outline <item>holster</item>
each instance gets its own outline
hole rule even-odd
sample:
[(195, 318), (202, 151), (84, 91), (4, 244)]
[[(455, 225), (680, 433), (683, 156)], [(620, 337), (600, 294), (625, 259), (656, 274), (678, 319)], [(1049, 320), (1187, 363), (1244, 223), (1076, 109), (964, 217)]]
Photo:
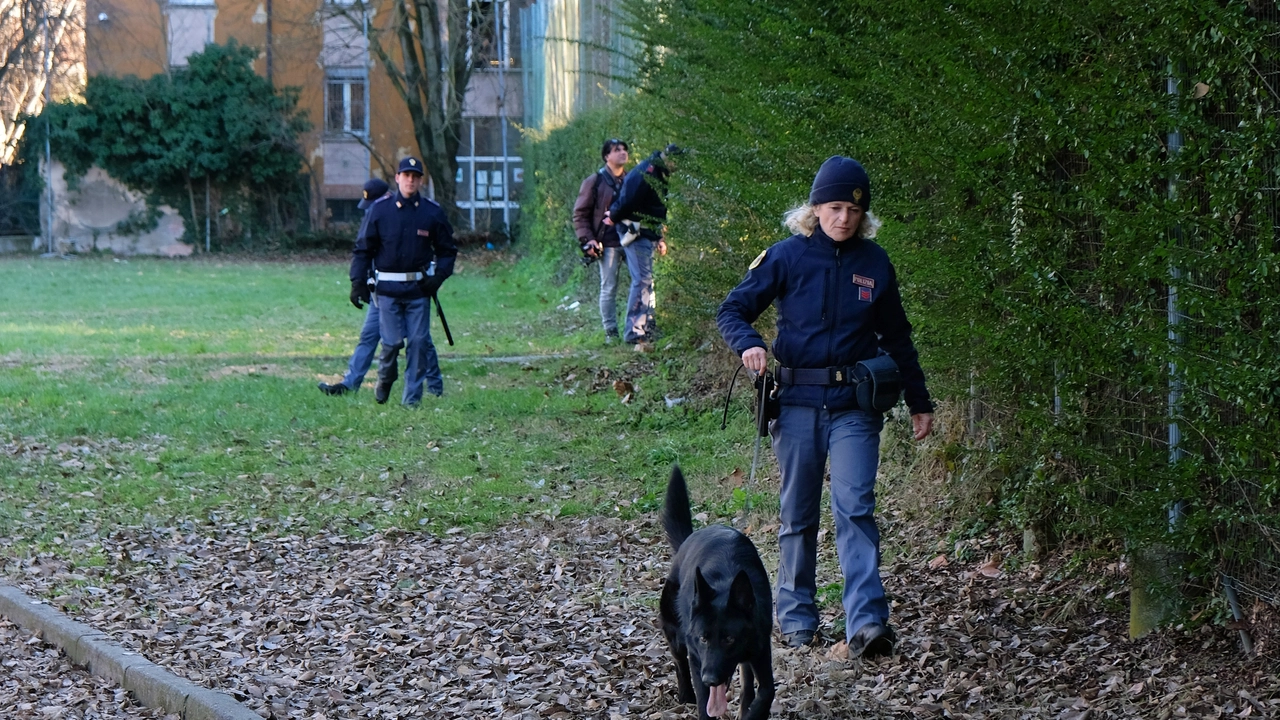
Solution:
[(859, 406), (865, 411), (874, 412), (886, 412), (898, 402), (902, 392), (901, 373), (895, 361), (889, 355), (885, 354), (871, 359), (858, 362), (855, 366), (852, 374), (856, 389), (856, 395)]

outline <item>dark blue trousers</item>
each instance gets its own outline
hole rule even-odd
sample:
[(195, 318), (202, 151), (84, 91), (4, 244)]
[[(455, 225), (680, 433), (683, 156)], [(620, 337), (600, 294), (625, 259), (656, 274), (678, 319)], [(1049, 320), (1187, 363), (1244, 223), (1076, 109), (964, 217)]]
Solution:
[(380, 338), (380, 313), (374, 303), (370, 302), (364, 323), (361, 330), (358, 341), (341, 384), (345, 385), (352, 391), (358, 390), (371, 365), (372, 360)]
[(379, 379), (395, 378), (398, 372), (398, 354), (401, 348), (405, 348), (406, 368), (402, 404), (415, 407), (422, 399), (424, 382), (427, 391), (436, 396), (443, 394), (443, 380), (436, 351), (429, 332), (430, 306), (431, 300), (427, 298), (407, 299), (378, 296), (382, 350), (379, 360)]

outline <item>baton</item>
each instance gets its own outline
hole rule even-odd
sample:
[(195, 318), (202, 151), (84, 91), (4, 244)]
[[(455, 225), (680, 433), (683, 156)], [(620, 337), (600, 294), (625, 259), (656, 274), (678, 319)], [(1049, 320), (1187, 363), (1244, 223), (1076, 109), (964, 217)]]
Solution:
[(450, 346), (454, 346), (454, 343), (446, 318), (444, 314), (437, 295), (433, 294), (431, 297), (434, 302), (436, 308), (437, 314), (445, 333), (447, 341)]

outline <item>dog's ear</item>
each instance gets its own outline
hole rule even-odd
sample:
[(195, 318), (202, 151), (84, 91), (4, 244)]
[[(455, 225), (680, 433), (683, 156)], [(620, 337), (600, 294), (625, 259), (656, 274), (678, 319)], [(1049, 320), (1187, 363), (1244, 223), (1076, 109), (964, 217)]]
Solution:
[(755, 593), (750, 579), (745, 570), (740, 570), (734, 580), (730, 589), (729, 601), (731, 605), (739, 608), (748, 613), (754, 612), (756, 604)]
[(713, 602), (715, 597), (715, 593), (714, 589), (705, 579), (699, 568), (695, 568), (696, 582), (695, 580), (694, 604), (694, 608), (710, 607)]

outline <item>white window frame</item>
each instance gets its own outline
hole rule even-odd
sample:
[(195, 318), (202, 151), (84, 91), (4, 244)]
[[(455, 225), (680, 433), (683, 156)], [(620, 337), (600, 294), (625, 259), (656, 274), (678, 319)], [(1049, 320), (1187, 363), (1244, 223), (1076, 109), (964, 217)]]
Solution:
[[(370, 119), (369, 114), (369, 85), (367, 68), (326, 68), (324, 92), (324, 117), (325, 133), (331, 136), (340, 135), (367, 138), (369, 134)], [(330, 97), (334, 84), (341, 84), (343, 91), (343, 126), (339, 128), (330, 127)], [(354, 131), (351, 126), (353, 93), (353, 85), (356, 81), (361, 83), (363, 88), (362, 96), (359, 98), (364, 107), (363, 122), (364, 127)]]

